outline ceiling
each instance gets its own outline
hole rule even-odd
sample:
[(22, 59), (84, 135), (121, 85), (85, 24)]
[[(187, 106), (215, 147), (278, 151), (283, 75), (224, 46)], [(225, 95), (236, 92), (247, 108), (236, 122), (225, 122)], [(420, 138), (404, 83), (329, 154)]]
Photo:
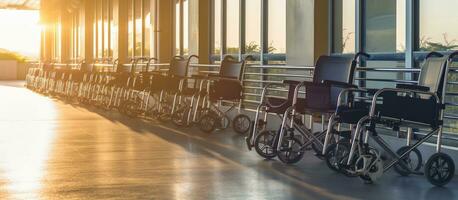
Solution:
[(40, 7), (40, 0), (0, 0), (0, 9), (9, 9), (28, 10), (38, 10)]

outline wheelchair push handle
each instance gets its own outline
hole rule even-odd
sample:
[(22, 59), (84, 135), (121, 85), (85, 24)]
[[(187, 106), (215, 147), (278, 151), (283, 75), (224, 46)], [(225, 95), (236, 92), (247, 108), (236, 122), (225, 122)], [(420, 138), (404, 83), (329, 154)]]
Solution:
[(429, 53), (428, 53), (425, 58), (426, 59), (428, 59), (432, 57), (443, 57), (444, 55), (440, 53), (433, 51)]
[(242, 60), (246, 62), (247, 61), (255, 61), (256, 60), (254, 56), (253, 55), (249, 55), (244, 58)]
[(371, 57), (370, 55), (364, 52), (358, 52), (354, 57), (354, 61), (357, 61), (359, 57), (360, 58), (364, 58), (363, 57), (367, 59)]

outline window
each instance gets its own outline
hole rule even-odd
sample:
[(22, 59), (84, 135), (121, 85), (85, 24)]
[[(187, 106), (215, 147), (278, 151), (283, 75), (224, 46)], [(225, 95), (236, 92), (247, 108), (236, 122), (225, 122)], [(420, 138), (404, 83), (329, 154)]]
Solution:
[(182, 53), (180, 52), (181, 46), (181, 23), (180, 14), (181, 10), (180, 9), (181, 5), (180, 0), (176, 0), (175, 9), (175, 53), (176, 55), (180, 55)]
[(254, 55), (258, 61), (259, 59), (259, 55), (261, 52), (261, 8), (261, 0), (250, 0), (246, 2), (245, 8), (246, 6), (245, 13), (246, 18), (245, 27), (245, 46), (244, 53), (250, 55)]
[(199, 23), (198, 12), (199, 4), (198, 0), (176, 0), (175, 9), (175, 49), (176, 55), (186, 55), (193, 54), (197, 53), (198, 49), (198, 39)]
[(54, 56), (53, 56), (55, 61), (61, 61), (61, 59), (62, 53), (61, 55), (62, 49), (62, 32), (61, 19), (59, 19), (55, 26), (54, 24)]
[(133, 1), (135, 0), (127, 0), (128, 2), (128, 54), (131, 58), (132, 57), (134, 56), (133, 52), (134, 54), (133, 48), (134, 50), (134, 20)]
[(266, 60), (268, 60), (268, 64), (285, 64), (286, 44), (286, 1), (282, 0), (269, 0), (268, 3), (268, 44), (264, 45), (268, 45), (265, 53), (268, 53), (268, 56)]
[(365, 43), (367, 52), (405, 52), (405, 1), (389, 0), (382, 1), (378, 0), (366, 0), (366, 41)]
[(333, 53), (351, 53), (355, 51), (355, 11), (356, 13), (355, 6), (355, 0), (334, 0), (333, 11)]
[(150, 7), (151, 7), (151, 0), (128, 0), (128, 55), (131, 57), (149, 57), (151, 54), (151, 46), (152, 28), (151, 15), (152, 15)]
[(93, 37), (94, 41), (93, 46), (94, 58), (98, 59), (107, 58), (113, 58), (113, 54), (114, 46), (115, 44), (117, 49), (117, 26), (113, 19), (113, 0), (96, 0), (94, 3), (95, 9), (94, 18), (95, 16), (93, 31), (94, 29)]
[(103, 31), (102, 12), (103, 11), (102, 6), (102, 0), (96, 0), (96, 30), (97, 35), (96, 38), (96, 51), (95, 49), (96, 54), (95, 58), (102, 58), (103, 56)]
[(458, 6), (458, 1), (454, 0), (443, 0), (439, 1), (435, 0), (419, 0), (420, 5), (419, 12), (420, 27), (419, 34), (419, 44), (420, 50), (425, 51), (439, 51), (458, 50), (458, 29), (455, 28), (458, 21), (458, 13), (455, 11)]
[[(281, 0), (257, 0), (235, 1), (214, 0), (212, 14), (213, 25), (212, 46), (212, 61), (216, 62), (220, 60), (222, 55), (231, 55), (237, 57), (242, 54), (247, 55), (253, 55), (259, 61), (262, 57), (266, 64), (286, 64), (286, 25), (287, 1)], [(266, 28), (266, 32), (263, 32), (263, 27)]]
[(134, 23), (135, 29), (135, 35), (134, 33), (135, 41), (135, 51), (134, 55), (135, 57), (139, 56), (143, 56), (143, 47), (142, 49), (143, 43), (143, 34), (142, 36), (143, 31), (142, 30), (143, 28), (142, 3), (143, 5), (142, 0), (135, 0), (134, 4), (135, 10), (134, 8), (135, 18), (135, 25)]
[(237, 56), (240, 52), (240, 5), (239, 1), (226, 1), (226, 7), (227, 5), (226, 11), (227, 15), (226, 20), (226, 28), (227, 32), (226, 37), (226, 54), (232, 55), (233, 56)]
[(212, 56), (215, 60), (219, 60), (220, 58), (222, 46), (222, 42), (221, 38), (222, 32), (221, 33), (222, 23), (221, 25), (222, 19), (222, 0), (214, 0), (213, 15), (214, 15), (213, 19), (213, 50), (212, 54), (216, 56)]
[(115, 19), (114, 21), (113, 5), (113, 1), (111, 1), (110, 10), (109, 22), (110, 26), (110, 43), (111, 53), (111, 57), (115, 59), (118, 58), (118, 52), (117, 54), (118, 46), (118, 32), (119, 26), (117, 21)]
[(148, 56), (152, 55), (150, 50), (151, 48), (151, 36), (152, 32), (151, 13), (151, 5), (149, 0), (147, 0), (143, 2), (144, 12), (143, 11), (144, 25), (144, 56)]
[(183, 54), (185, 55), (189, 54), (189, 39), (188, 41), (189, 35), (189, 1), (191, 0), (183, 0)]
[(104, 58), (111, 57), (112, 55), (110, 42), (110, 23), (109, 25), (110, 16), (113, 13), (110, 13), (112, 9), (111, 10), (110, 0), (103, 0), (102, 14), (103, 18), (102, 17), (103, 23), (103, 56)]

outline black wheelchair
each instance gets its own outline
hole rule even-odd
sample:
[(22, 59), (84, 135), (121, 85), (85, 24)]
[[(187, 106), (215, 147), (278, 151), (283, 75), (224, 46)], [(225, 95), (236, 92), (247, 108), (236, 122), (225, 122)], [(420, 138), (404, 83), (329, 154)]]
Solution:
[[(268, 159), (278, 156), (281, 161), (287, 163), (294, 163), (300, 161), (304, 154), (306, 149), (310, 147), (315, 150), (317, 156), (321, 155), (322, 141), (325, 131), (313, 133), (313, 131), (305, 125), (304, 121), (305, 115), (311, 115), (316, 114), (325, 115), (335, 111), (335, 104), (338, 92), (344, 88), (350, 87), (354, 87), (352, 84), (354, 71), (359, 57), (367, 54), (359, 53), (353, 57), (321, 56), (316, 63), (312, 81), (294, 81), (286, 80), (282, 83), (289, 86), (287, 99), (283, 99), (267, 96), (266, 92), (273, 84), (267, 85), (263, 91), (261, 104), (258, 106), (252, 131), (250, 136), (246, 138), (249, 149), (254, 147), (257, 153), (261, 156)], [(281, 127), (277, 130), (265, 130), (267, 122), (267, 113), (275, 113), (282, 121)], [(299, 98), (299, 90), (305, 86), (305, 93)], [(264, 111), (264, 120), (258, 120), (262, 110)]]
[[(340, 163), (339, 170), (345, 170), (346, 174), (359, 177), (368, 183), (372, 183), (381, 177), (384, 172), (394, 167), (398, 173), (404, 176), (412, 174), (423, 175), (419, 170), (422, 164), (421, 154), (419, 154), (417, 148), (422, 144), (430, 139), (433, 135), (437, 134), (436, 149), (436, 153), (429, 158), (424, 167), (424, 174), (432, 185), (442, 186), (448, 183), (454, 177), (455, 166), (453, 161), (450, 156), (441, 152), (443, 121), (445, 106), (445, 92), (447, 80), (448, 69), (458, 52), (454, 52), (450, 56), (445, 57), (438, 53), (430, 53), (426, 58), (423, 64), (417, 85), (403, 84), (397, 84), (396, 88), (386, 88), (379, 90), (373, 95), (368, 111), (368, 115), (361, 117), (357, 124), (355, 132), (352, 138), (350, 149), (345, 163)], [(429, 132), (412, 145), (402, 147), (396, 151), (392, 150), (389, 145), (378, 133), (378, 125), (391, 128), (396, 131), (403, 127), (417, 129), (429, 129)], [(381, 156), (381, 152), (369, 143), (370, 138), (387, 153), (391, 159), (387, 161)], [(411, 158), (412, 155), (418, 157), (414, 162)]]
[[(208, 133), (210, 133), (218, 129), (220, 130), (228, 128), (232, 124), (233, 129), (238, 133), (245, 133), (249, 130), (250, 118), (246, 115), (241, 113), (243, 98), (243, 78), (246, 61), (244, 60), (252, 59), (250, 55), (241, 61), (239, 61), (231, 56), (225, 56), (221, 63), (218, 74), (210, 74), (205, 78), (207, 82), (207, 90), (204, 94), (204, 102), (203, 107), (195, 109), (195, 117), (199, 113), (199, 120), (198, 124), (201, 131)], [(228, 113), (236, 108), (237, 107), (238, 113), (232, 120), (229, 116)]]
[(185, 58), (180, 56), (176, 56), (171, 60), (169, 69), (165, 72), (158, 72), (152, 76), (152, 83), (150, 87), (151, 95), (156, 102), (154, 111), (150, 111), (155, 115), (158, 120), (163, 121), (170, 120), (174, 114), (177, 109), (178, 101), (177, 101), (182, 83), (182, 81), (188, 77), (189, 66), (192, 59), (198, 57), (194, 55)]

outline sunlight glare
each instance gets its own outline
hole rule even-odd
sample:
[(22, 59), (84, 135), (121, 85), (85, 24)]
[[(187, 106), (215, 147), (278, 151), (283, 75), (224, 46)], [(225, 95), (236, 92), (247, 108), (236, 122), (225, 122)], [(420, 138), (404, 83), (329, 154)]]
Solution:
[(12, 10), (0, 9), (0, 26), (2, 30), (0, 33), (0, 48), (6, 49), (12, 51), (20, 53), (26, 56), (31, 57), (37, 58), (39, 54), (40, 46), (40, 39), (41, 27), (39, 23), (40, 16), (39, 11), (21, 10)]

